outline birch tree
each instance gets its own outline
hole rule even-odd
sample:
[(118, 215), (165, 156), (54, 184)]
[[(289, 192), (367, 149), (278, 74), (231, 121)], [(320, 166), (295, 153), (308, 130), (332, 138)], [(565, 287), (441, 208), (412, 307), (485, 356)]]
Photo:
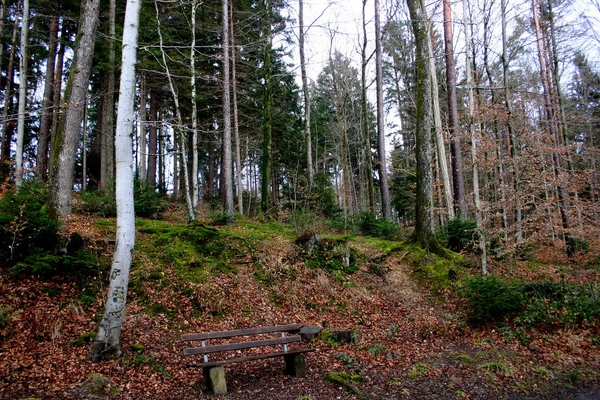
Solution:
[(132, 134), (135, 117), (134, 110), (135, 88), (135, 70), (138, 30), (138, 23), (141, 0), (128, 0), (126, 8), (122, 47), (122, 58), (118, 108), (117, 113), (116, 152), (116, 169), (117, 232), (116, 247), (110, 274), (110, 282), (104, 314), (100, 323), (92, 351), (92, 360), (98, 361), (114, 357), (118, 357), (121, 353), (120, 346), (120, 335), (125, 312), (129, 274), (133, 249), (135, 242), (135, 221), (133, 192), (134, 188), (133, 178)]

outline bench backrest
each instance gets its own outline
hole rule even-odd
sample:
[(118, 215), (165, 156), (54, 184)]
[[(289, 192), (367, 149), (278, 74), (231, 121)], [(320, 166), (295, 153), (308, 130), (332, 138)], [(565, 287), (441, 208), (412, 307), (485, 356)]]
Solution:
[[(235, 330), (186, 334), (181, 335), (181, 341), (194, 341), (199, 340), (203, 343), (201, 347), (197, 347), (185, 348), (183, 351), (184, 355), (188, 355), (201, 354), (205, 356), (205, 361), (207, 360), (206, 355), (212, 353), (224, 351), (239, 350), (267, 346), (280, 345), (284, 345), (284, 350), (287, 351), (287, 344), (303, 340), (300, 335), (287, 336), (285, 333), (297, 333), (303, 325), (299, 324), (288, 324), (283, 325), (254, 328), (247, 328)], [(281, 338), (276, 338), (241, 342), (207, 346), (205, 341), (211, 339), (217, 339), (264, 334), (267, 333), (281, 333)]]

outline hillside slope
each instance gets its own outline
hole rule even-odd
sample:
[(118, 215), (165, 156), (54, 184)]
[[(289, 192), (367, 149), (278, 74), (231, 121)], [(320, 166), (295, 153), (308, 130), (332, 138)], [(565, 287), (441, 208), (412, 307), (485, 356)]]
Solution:
[[(200, 224), (188, 226), (176, 222), (140, 220), (126, 318), (122, 335), (123, 357), (117, 360), (93, 364), (89, 359), (90, 343), (102, 310), (106, 265), (98, 267), (101, 272), (97, 277), (77, 278), (69, 276), (40, 277), (14, 276), (0, 270), (0, 398), (58, 398), (193, 399), (206, 397), (199, 370), (185, 367), (192, 360), (183, 357), (179, 334), (296, 322), (325, 327), (325, 334), (311, 344), (317, 352), (307, 354), (307, 378), (295, 379), (282, 374), (282, 359), (273, 359), (226, 366), (229, 392), (223, 399), (265, 399), (428, 398), (600, 398), (599, 326), (531, 333), (525, 342), (518, 331), (491, 326), (474, 329), (465, 323), (464, 301), (455, 295), (458, 285), (431, 287), (414, 273), (422, 266), (440, 262), (410, 246), (367, 238), (330, 235), (322, 239), (324, 251), (312, 251), (296, 243), (296, 238), (289, 226), (246, 221), (234, 227), (210, 227)], [(111, 249), (106, 239), (115, 227), (109, 219), (93, 223), (83, 218), (73, 222), (72, 230), (79, 230), (88, 245), (109, 258)], [(337, 344), (327, 332), (340, 328), (352, 330), (352, 343)], [(329, 383), (333, 371), (346, 383)], [(349, 254), (349, 266), (342, 260)]]

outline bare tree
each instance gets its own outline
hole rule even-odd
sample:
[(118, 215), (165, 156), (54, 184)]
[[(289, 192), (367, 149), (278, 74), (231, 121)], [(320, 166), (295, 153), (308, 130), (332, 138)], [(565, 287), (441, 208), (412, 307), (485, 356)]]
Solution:
[(453, 22), (451, 5), (450, 0), (443, 0), (443, 7), (444, 23), (443, 21), (444, 33), (447, 95), (448, 111), (448, 129), (450, 138), (451, 160), (453, 179), (454, 184), (453, 188), (454, 204), (458, 213), (460, 218), (466, 218), (467, 212), (463, 166), (460, 142), (460, 132), (458, 128), (458, 111), (456, 89), (456, 74), (453, 43)]
[(482, 274), (487, 276), (487, 264), (486, 243), (483, 231), (483, 215), (479, 189), (479, 165), (477, 155), (477, 144), (479, 139), (476, 135), (474, 123), (474, 116), (475, 112), (474, 107), (473, 81), (472, 74), (471, 43), (473, 39), (473, 34), (471, 24), (471, 14), (469, 4), (469, 0), (463, 0), (463, 17), (465, 28), (465, 51), (466, 57), (465, 70), (468, 92), (468, 130), (470, 134), (471, 144), (471, 153), (473, 184), (473, 192), (476, 215), (477, 232), (481, 254)]

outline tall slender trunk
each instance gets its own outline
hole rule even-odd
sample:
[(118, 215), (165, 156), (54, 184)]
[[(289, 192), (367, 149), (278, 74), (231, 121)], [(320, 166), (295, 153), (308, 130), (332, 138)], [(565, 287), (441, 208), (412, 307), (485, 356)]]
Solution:
[(434, 120), (435, 136), (435, 140), (437, 151), (437, 157), (441, 178), (442, 178), (444, 199), (449, 219), (454, 219), (455, 215), (452, 194), (452, 189), (450, 183), (443, 133), (442, 122), (439, 100), (439, 94), (437, 74), (433, 49), (433, 44), (434, 36), (431, 24), (428, 24), (430, 39), (428, 49), (428, 55), (431, 79), (432, 91), (432, 108)]
[(70, 71), (66, 94), (65, 110), (61, 117), (52, 149), (52, 165), (48, 203), (50, 212), (58, 216), (65, 217), (70, 214), (72, 205), (73, 173), (77, 146), (80, 136), (84, 105), (87, 100), (87, 95), (92, 64), (93, 52), (99, 15), (99, 0), (89, 0), (85, 2), (80, 22), (77, 46), (73, 66)]
[(228, 0), (222, 0), (222, 26), (223, 60), (222, 64), (223, 72), (223, 117), (224, 121), (223, 136), (223, 169), (222, 173), (224, 178), (224, 209), (226, 214), (232, 216), (234, 215), (233, 183), (232, 170), (231, 127), (231, 100), (230, 96), (231, 92), (230, 62), (229, 41), (229, 7)]
[(271, 189), (272, 161), (271, 147), (272, 145), (272, 76), (271, 53), (272, 44), (271, 23), (271, 0), (264, 0), (264, 4), (266, 16), (266, 21), (264, 31), (265, 40), (266, 40), (264, 52), (264, 88), (263, 121), (263, 149), (261, 173), (261, 212), (266, 213), (270, 208), (271, 204), (270, 187)]
[(112, 184), (114, 177), (114, 156), (115, 152), (114, 143), (114, 112), (115, 102), (114, 98), (115, 88), (115, 53), (114, 42), (116, 34), (115, 19), (116, 7), (115, 0), (109, 0), (109, 16), (108, 39), (108, 64), (106, 68), (106, 92), (104, 96), (103, 112), (102, 137), (100, 183), (101, 192), (106, 192)]
[(150, 89), (150, 111), (148, 120), (149, 124), (148, 160), (148, 164), (147, 177), (149, 184), (153, 186), (157, 184), (157, 173), (158, 139), (158, 113), (159, 107), (158, 98), (158, 94), (155, 89)]
[(25, 119), (27, 95), (27, 79), (28, 57), (27, 53), (29, 25), (29, 0), (23, 0), (22, 18), (21, 35), (19, 73), (19, 92), (18, 115), (17, 129), (16, 160), (15, 182), (18, 189), (22, 184), (24, 171), (23, 170), (23, 151), (25, 131)]
[(192, 147), (191, 151), (192, 163), (191, 192), (192, 198), (192, 205), (195, 210), (197, 210), (200, 196), (199, 193), (198, 166), (198, 129), (197, 106), (196, 72), (195, 62), (196, 58), (196, 13), (198, 4), (195, 0), (191, 0), (191, 22), (192, 38), (190, 46), (190, 77), (191, 91), (192, 113), (191, 117), (192, 127)]
[(133, 176), (132, 139), (131, 135), (135, 119), (134, 110), (135, 88), (135, 71), (139, 15), (141, 0), (128, 0), (126, 8), (123, 39), (122, 69), (119, 92), (119, 102), (117, 114), (116, 157), (117, 174), (116, 179), (117, 224), (116, 245), (110, 276), (110, 281), (105, 310), (97, 332), (92, 350), (92, 359), (96, 361), (119, 356), (121, 352), (120, 347), (120, 335), (125, 313), (129, 274), (135, 242), (134, 185)]
[(552, 88), (548, 68), (547, 54), (542, 36), (537, 8), (537, 0), (532, 0), (532, 8), (540, 68), (540, 72), (544, 94), (544, 98), (545, 112), (547, 120), (547, 125), (550, 138), (553, 144), (552, 156), (554, 177), (556, 182), (556, 190), (559, 202), (559, 210), (564, 231), (564, 235), (568, 253), (570, 254), (570, 235), (569, 231), (571, 223), (568, 213), (569, 206), (569, 199), (564, 186), (561, 180), (562, 161), (560, 156), (558, 147), (560, 142), (556, 125), (555, 112), (553, 108), (552, 95)]
[(362, 120), (364, 147), (365, 170), (367, 179), (369, 203), (369, 210), (373, 213), (375, 213), (375, 193), (374, 189), (371, 144), (371, 138), (369, 130), (369, 111), (367, 97), (367, 81), (366, 77), (367, 71), (367, 66), (368, 62), (366, 52), (368, 42), (366, 25), (366, 12), (365, 12), (367, 0), (363, 0), (362, 5), (362, 17), (363, 39), (363, 43), (361, 47), (361, 102)]
[[(14, 134), (14, 129), (16, 125), (15, 121), (11, 118), (11, 114), (13, 111), (14, 101), (13, 97), (14, 71), (14, 62), (17, 46), (18, 24), (15, 23), (13, 30), (11, 42), (12, 44), (9, 56), (7, 67), (6, 83), (4, 99), (4, 112), (2, 118), (2, 142), (0, 148), (0, 177), (3, 181), (9, 177), (10, 165), (10, 155), (12, 139)], [(20, 0), (18, 4), (20, 5)]]
[(487, 252), (485, 236), (483, 230), (483, 215), (479, 189), (479, 166), (477, 154), (477, 143), (479, 138), (475, 131), (474, 120), (474, 116), (475, 112), (474, 107), (473, 80), (471, 68), (472, 67), (471, 50), (471, 42), (473, 38), (469, 0), (463, 0), (463, 11), (465, 27), (465, 51), (466, 57), (465, 70), (468, 92), (468, 129), (470, 133), (471, 145), (471, 153), (473, 184), (473, 191), (479, 247), (481, 252), (481, 266), (483, 275), (487, 275)]
[(147, 176), (147, 131), (146, 127), (147, 123), (147, 100), (146, 79), (145, 75), (142, 71), (140, 74), (140, 94), (139, 117), (139, 124), (138, 128), (139, 140), (139, 171), (138, 175), (140, 180), (146, 180)]
[(377, 109), (378, 153), (378, 170), (379, 174), (383, 217), (387, 220), (392, 220), (392, 215), (390, 197), (388, 184), (387, 169), (385, 141), (384, 120), (383, 87), (383, 79), (381, 37), (382, 35), (380, 23), (380, 5), (379, 0), (375, 0), (375, 31), (376, 57)]
[(416, 146), (417, 181), (415, 206), (416, 210), (415, 230), (413, 236), (413, 240), (424, 248), (439, 253), (444, 253), (434, 235), (433, 203), (432, 150), (431, 146), (432, 106), (432, 99), (431, 70), (428, 57), (430, 41), (428, 22), (424, 0), (407, 0), (409, 11), (414, 33), (416, 53), (416, 84), (415, 88), (416, 128), (415, 132)]
[(184, 125), (179, 102), (179, 98), (175, 89), (173, 81), (167, 61), (163, 42), (163, 38), (161, 28), (159, 8), (157, 2), (155, 2), (156, 19), (159, 38), (159, 45), (162, 57), (163, 67), (165, 70), (171, 93), (173, 97), (175, 108), (176, 119), (178, 127), (182, 130), (179, 134), (182, 162), (183, 160), (184, 173), (185, 192), (188, 215), (188, 220), (192, 221), (196, 219), (196, 214), (197, 210), (193, 205), (187, 158), (185, 148), (186, 150), (185, 136), (183, 133), (183, 129)]
[(232, 84), (233, 119), (235, 150), (236, 178), (237, 184), (237, 198), (238, 212), (242, 215), (244, 214), (243, 199), (242, 163), (241, 154), (241, 147), (239, 129), (238, 107), (237, 90), (236, 53), (232, 3), (230, 1), (230, 22), (231, 34), (230, 38), (231, 50)]
[(56, 62), (58, 43), (58, 37), (59, 19), (57, 16), (53, 16), (50, 23), (49, 36), (49, 52), (46, 65), (44, 91), (41, 109), (40, 128), (38, 138), (38, 143), (36, 169), (37, 178), (41, 181), (47, 181), (48, 163), (48, 153), (51, 130), (53, 114), (53, 96), (54, 90), (61, 90), (54, 87), (54, 73)]
[(506, 7), (507, 0), (501, 0), (501, 16), (502, 38), (502, 62), (503, 78), (504, 102), (506, 113), (506, 121), (507, 143), (511, 161), (512, 177), (515, 196), (515, 212), (516, 234), (516, 242), (519, 243), (523, 240), (522, 217), (522, 212), (520, 196), (520, 181), (517, 160), (517, 143), (515, 134), (515, 130), (513, 126), (512, 107), (512, 95), (508, 80), (509, 76), (508, 44), (507, 40)]
[[(62, 89), (63, 69), (66, 47), (66, 43), (59, 40), (60, 46), (58, 51), (56, 65), (53, 78), (53, 82), (54, 90), (52, 104), (53, 102), (52, 113), (52, 125), (50, 135), (50, 145), (49, 154), (51, 154), (57, 135), (60, 116), (62, 112), (62, 106), (61, 102), (62, 96)], [(63, 19), (63, 24), (61, 28), (61, 39), (65, 37), (67, 32), (65, 21)], [(48, 175), (52, 168), (52, 164), (53, 160), (50, 156), (48, 159)]]
[(306, 34), (304, 24), (304, 4), (303, 0), (299, 0), (299, 47), (301, 72), (302, 86), (304, 101), (305, 131), (307, 158), (307, 167), (309, 187), (312, 187), (313, 181), (313, 164), (312, 153), (311, 122), (310, 93), (306, 71), (305, 48), (305, 36)]
[(448, 128), (450, 140), (451, 161), (454, 187), (453, 187), (454, 204), (459, 217), (463, 219), (467, 217), (467, 205), (466, 201), (464, 177), (461, 147), (460, 142), (460, 132), (458, 126), (458, 112), (456, 88), (456, 73), (453, 44), (453, 23), (451, 5), (450, 0), (444, 0), (443, 2), (445, 55), (446, 67), (446, 77), (448, 112)]

